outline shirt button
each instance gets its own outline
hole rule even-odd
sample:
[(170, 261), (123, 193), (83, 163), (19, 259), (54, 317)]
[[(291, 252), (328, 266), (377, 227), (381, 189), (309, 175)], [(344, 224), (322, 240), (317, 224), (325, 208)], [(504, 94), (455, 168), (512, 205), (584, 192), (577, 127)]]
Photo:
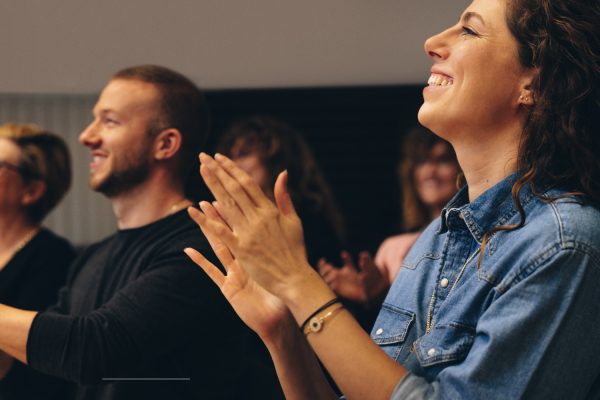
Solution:
[(384, 331), (383, 328), (379, 328), (378, 330), (377, 328), (376, 335), (381, 335), (383, 332)]
[(435, 348), (431, 348), (427, 351), (427, 355), (429, 356), (433, 356), (436, 352), (436, 349)]
[(440, 285), (442, 288), (446, 288), (448, 286), (449, 282), (450, 281), (446, 278), (443, 278), (442, 280), (441, 278)]

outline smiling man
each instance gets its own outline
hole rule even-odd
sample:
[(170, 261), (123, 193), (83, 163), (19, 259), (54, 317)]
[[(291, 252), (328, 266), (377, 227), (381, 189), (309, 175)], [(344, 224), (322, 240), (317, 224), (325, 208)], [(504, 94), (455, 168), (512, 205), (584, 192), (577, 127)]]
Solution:
[(148, 65), (125, 69), (115, 74), (101, 94), (93, 112), (93, 122), (80, 134), (80, 142), (91, 150), (89, 186), (111, 199), (119, 232), (85, 249), (72, 266), (66, 287), (61, 290), (58, 304), (42, 314), (0, 305), (0, 349), (40, 371), (76, 382), (74, 399), (112, 399), (271, 398), (278, 391), (272, 369), (253, 340), (212, 283), (200, 270), (192, 267), (182, 249), (193, 246), (209, 250), (207, 240), (195, 229), (184, 210), (193, 203), (185, 194), (185, 182), (208, 132), (208, 112), (204, 97), (194, 84), (182, 75), (162, 67)]

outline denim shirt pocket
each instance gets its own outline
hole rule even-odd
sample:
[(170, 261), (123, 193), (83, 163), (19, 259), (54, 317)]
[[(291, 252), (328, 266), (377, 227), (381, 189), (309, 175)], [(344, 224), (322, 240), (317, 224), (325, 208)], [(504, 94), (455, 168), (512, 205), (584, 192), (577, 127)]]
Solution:
[(450, 324), (436, 326), (430, 333), (419, 338), (415, 343), (415, 352), (421, 366), (424, 367), (430, 367), (438, 364), (461, 361), (465, 358), (470, 350), (474, 340), (475, 332), (474, 328), (463, 324), (455, 323), (448, 323)]
[(406, 341), (407, 335), (411, 325), (415, 318), (415, 313), (384, 303), (371, 333), (371, 337), (377, 345), (393, 359), (397, 360), (401, 352)]

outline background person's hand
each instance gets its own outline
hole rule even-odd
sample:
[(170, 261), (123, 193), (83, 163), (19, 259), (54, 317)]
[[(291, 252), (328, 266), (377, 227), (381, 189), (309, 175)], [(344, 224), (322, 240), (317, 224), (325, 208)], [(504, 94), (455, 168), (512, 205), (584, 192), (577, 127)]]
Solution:
[(358, 303), (362, 303), (366, 301), (364, 288), (360, 279), (359, 274), (350, 254), (346, 251), (341, 253), (341, 258), (344, 264), (340, 267), (337, 267), (323, 259), (319, 260), (318, 265), (319, 272), (325, 281), (336, 294), (341, 297)]
[(344, 263), (342, 267), (337, 268), (323, 259), (319, 261), (318, 267), (321, 275), (335, 293), (344, 298), (362, 304), (367, 304), (380, 299), (386, 294), (389, 287), (389, 282), (376, 265), (373, 258), (369, 252), (364, 251), (359, 254), (358, 265), (357, 269), (352, 258), (348, 252), (345, 251), (341, 253), (341, 258)]

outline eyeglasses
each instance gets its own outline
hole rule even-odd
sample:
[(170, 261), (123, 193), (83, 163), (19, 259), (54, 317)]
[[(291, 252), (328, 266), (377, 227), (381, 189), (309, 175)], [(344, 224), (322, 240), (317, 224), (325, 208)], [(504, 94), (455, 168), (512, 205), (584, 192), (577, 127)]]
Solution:
[(9, 170), (11, 170), (20, 174), (22, 174), (22, 170), (19, 166), (7, 161), (1, 160), (0, 161), (0, 169), (5, 168)]

